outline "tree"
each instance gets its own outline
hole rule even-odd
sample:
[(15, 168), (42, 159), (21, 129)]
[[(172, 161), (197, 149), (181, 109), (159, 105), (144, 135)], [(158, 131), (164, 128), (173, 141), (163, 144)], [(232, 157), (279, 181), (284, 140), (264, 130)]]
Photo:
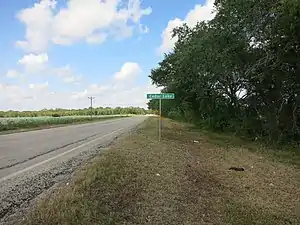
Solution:
[[(279, 142), (291, 140), (299, 140), (300, 136), (299, 129), (300, 122), (299, 118), (300, 64), (299, 46), (300, 36), (300, 2), (296, 0), (244, 0), (242, 4), (237, 0), (216, 0), (215, 5), (217, 13), (213, 20), (199, 23), (194, 27), (182, 26), (174, 29), (173, 35), (179, 37), (173, 52), (166, 54), (163, 60), (159, 63), (158, 67), (152, 70), (150, 77), (157, 86), (164, 87), (164, 91), (171, 91), (176, 93), (177, 99), (168, 107), (163, 108), (164, 114), (181, 118), (189, 121), (198, 122), (209, 128), (224, 131), (231, 131), (245, 135), (266, 138), (266, 140)], [(149, 102), (149, 109), (156, 109), (157, 105), (153, 102)]]

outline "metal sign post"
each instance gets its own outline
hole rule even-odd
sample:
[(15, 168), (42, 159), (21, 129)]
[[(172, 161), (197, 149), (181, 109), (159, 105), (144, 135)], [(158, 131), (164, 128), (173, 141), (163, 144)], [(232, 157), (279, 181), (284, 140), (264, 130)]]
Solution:
[(161, 93), (159, 94), (147, 94), (147, 99), (155, 99), (159, 100), (159, 121), (158, 136), (159, 141), (161, 141), (162, 125), (162, 100), (170, 100), (175, 99), (175, 94), (173, 93)]
[(159, 99), (159, 142), (161, 140), (161, 136), (162, 124), (162, 99)]

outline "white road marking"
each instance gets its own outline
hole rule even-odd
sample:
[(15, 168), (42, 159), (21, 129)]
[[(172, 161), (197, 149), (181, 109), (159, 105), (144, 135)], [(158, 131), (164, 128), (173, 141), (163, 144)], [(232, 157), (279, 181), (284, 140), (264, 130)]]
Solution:
[(123, 130), (125, 128), (122, 128), (105, 135), (87, 142), (67, 151), (57, 155), (48, 159), (33, 165), (19, 171), (11, 174), (7, 176), (0, 179), (0, 183), (8, 179), (10, 179), (25, 172), (33, 169), (37, 167), (53, 160), (67, 154), (85, 146), (102, 139), (108, 136), (118, 132), (119, 131)]

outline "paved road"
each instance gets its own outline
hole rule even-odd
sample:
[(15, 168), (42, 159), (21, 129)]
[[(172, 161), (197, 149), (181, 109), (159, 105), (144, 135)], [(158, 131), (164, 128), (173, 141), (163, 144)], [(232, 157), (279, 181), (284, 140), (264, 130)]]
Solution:
[(44, 164), (50, 164), (54, 162), (67, 160), (68, 159), (76, 154), (86, 150), (90, 147), (102, 144), (110, 140), (134, 127), (143, 121), (147, 117), (131, 117), (133, 118), (118, 119), (95, 123), (68, 126), (64, 127), (27, 132), (4, 135), (0, 135), (0, 183), (19, 175), (30, 170), (38, 170), (40, 166), (44, 166)]
[(34, 131), (4, 135), (0, 135), (0, 224), (14, 224), (15, 218), (22, 217), (22, 213), (31, 207), (36, 197), (42, 194), (58, 182), (67, 182), (74, 170), (84, 164), (97, 155), (113, 140), (121, 134), (128, 133), (135, 127), (146, 119), (146, 116), (136, 116), (138, 117), (123, 118), (94, 123), (68, 126), (64, 127)]

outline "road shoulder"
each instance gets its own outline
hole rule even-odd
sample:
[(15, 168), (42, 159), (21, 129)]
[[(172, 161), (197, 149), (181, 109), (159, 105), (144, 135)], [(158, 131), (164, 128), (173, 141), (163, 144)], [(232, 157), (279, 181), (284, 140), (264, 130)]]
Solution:
[[(300, 224), (300, 218), (297, 209), (299, 210), (299, 167), (278, 161), (261, 153), (251, 151), (242, 145), (240, 147), (224, 145), (220, 146), (211, 141), (207, 136), (192, 130), (189, 126), (168, 120), (164, 120), (163, 139), (159, 144), (157, 140), (157, 119), (151, 117), (134, 134), (118, 142), (75, 175), (68, 183), (37, 203), (31, 212), (24, 217), (20, 224), (87, 224), (213, 224)], [(244, 171), (230, 170), (229, 167), (243, 167)]]
[(68, 155), (68, 160), (60, 160), (56, 163), (51, 163), (50, 167), (46, 166), (40, 170), (26, 173), (26, 175), (17, 177), (8, 182), (4, 182), (0, 183), (0, 224), (16, 225), (16, 221), (22, 221), (24, 215), (28, 213), (36, 204), (41, 199), (46, 199), (58, 190), (68, 185), (73, 175), (82, 170), (92, 163), (93, 159), (100, 154), (126, 137), (130, 137), (136, 130), (136, 126), (131, 126), (121, 131), (116, 133), (111, 136), (110, 135), (101, 142), (92, 145), (88, 145), (88, 149), (74, 153), (69, 157)]

